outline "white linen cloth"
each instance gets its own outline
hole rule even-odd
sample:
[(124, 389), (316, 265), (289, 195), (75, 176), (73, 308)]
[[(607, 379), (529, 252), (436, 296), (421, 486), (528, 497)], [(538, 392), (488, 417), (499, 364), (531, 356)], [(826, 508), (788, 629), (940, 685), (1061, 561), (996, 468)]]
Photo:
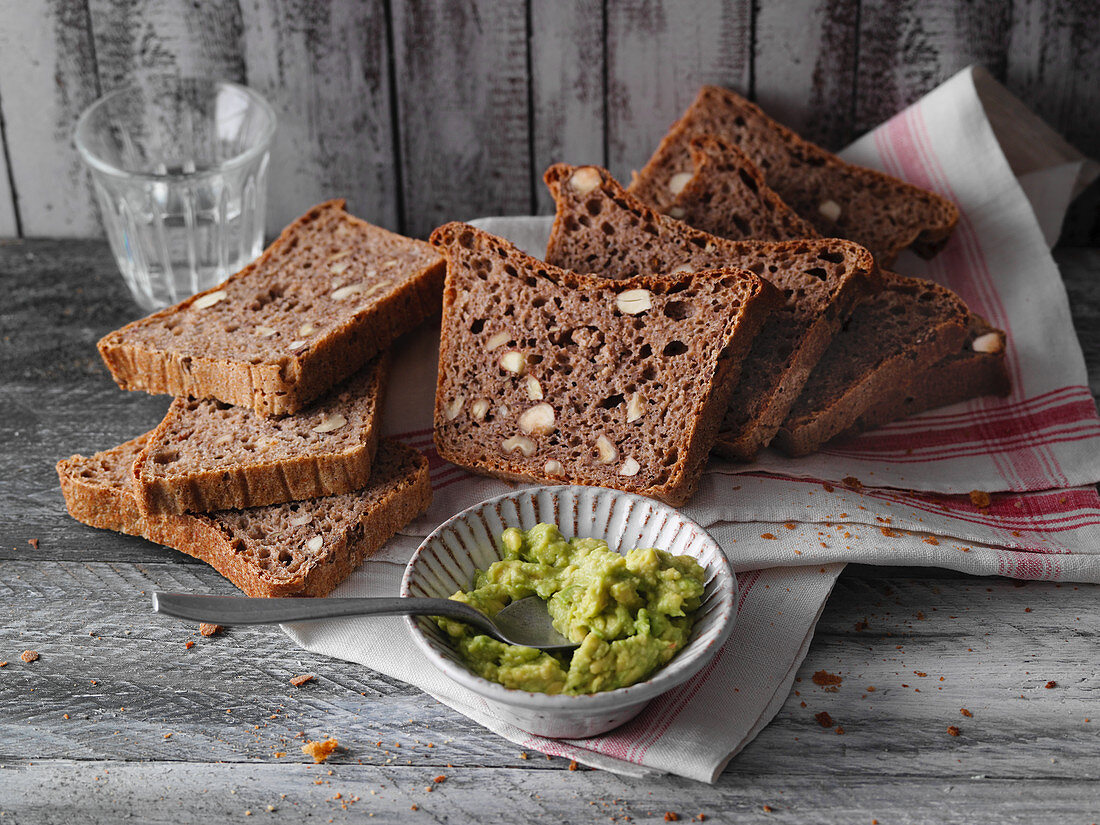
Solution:
[[(845, 561), (893, 565), (924, 565), (1025, 578), (1100, 582), (1100, 499), (1092, 485), (1100, 481), (1100, 426), (1063, 286), (1049, 250), (1071, 198), (1095, 176), (1097, 170), (980, 69), (970, 67), (842, 153), (845, 157), (943, 193), (961, 206), (960, 226), (944, 251), (929, 263), (905, 255), (895, 267), (904, 274), (934, 278), (958, 291), (972, 308), (1008, 333), (1008, 360), (1015, 388), (1008, 399), (979, 399), (892, 424), (798, 461), (769, 452), (751, 466), (712, 459), (698, 494), (685, 511), (714, 535), (738, 571), (740, 602), (735, 631), (712, 664), (681, 688), (653, 701), (636, 720), (599, 738), (555, 741), (534, 737), (499, 721), (478, 697), (442, 676), (417, 650), (399, 619), (352, 619), (284, 626), (290, 638), (305, 648), (362, 664), (412, 684), (524, 749), (535, 749), (627, 775), (664, 771), (711, 782), (782, 707), (829, 593)], [(439, 459), (430, 440), (438, 336), (429, 330), (403, 344), (395, 363), (385, 418), (389, 433), (429, 454), (435, 499), (431, 508), (343, 583), (334, 595), (396, 595), (404, 565), (423, 537), (453, 513), (511, 486), (505, 482), (474, 476)], [(490, 218), (477, 223), (541, 257), (549, 231), (549, 218)], [(970, 498), (972, 489), (992, 493), (991, 502)]]

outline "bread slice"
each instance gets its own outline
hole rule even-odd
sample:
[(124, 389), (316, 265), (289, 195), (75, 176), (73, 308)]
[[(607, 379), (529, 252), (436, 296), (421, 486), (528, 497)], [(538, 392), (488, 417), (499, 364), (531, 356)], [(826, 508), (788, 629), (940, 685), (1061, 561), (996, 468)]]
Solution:
[(140, 536), (176, 549), (207, 562), (249, 596), (325, 596), (367, 557), (430, 505), (431, 497), (427, 460), (414, 449), (386, 439), (380, 445), (369, 486), (360, 492), (280, 505), (199, 515), (143, 515), (128, 485), (131, 467), (147, 441), (148, 434), (87, 458), (79, 455), (58, 462), (57, 469), (67, 507), (73, 518), (92, 526)]
[(960, 298), (948, 289), (929, 281), (886, 273), (886, 289), (864, 301), (818, 363), (775, 438), (774, 444), (791, 456), (801, 456), (817, 450), (825, 442), (852, 426), (863, 412), (902, 384), (910, 375), (927, 368), (961, 348), (968, 332), (969, 312)]
[(261, 257), (220, 285), (106, 335), (97, 346), (119, 387), (198, 398), (214, 398), (229, 404), (249, 407), (264, 416), (294, 413), (350, 375), (397, 337), (438, 312), (444, 264), (428, 244), (391, 233), (345, 213), (342, 199), (319, 204), (289, 226)]
[(785, 302), (768, 320), (751, 349), (721, 425), (715, 450), (732, 457), (748, 461), (771, 440), (821, 355), (858, 299), (877, 290), (880, 281), (870, 253), (847, 240), (806, 240), (777, 243), (726, 240), (708, 234), (652, 210), (624, 191), (606, 170), (591, 166), (577, 167), (557, 164), (546, 171), (545, 180), (558, 206), (547, 252), (547, 261), (558, 266), (614, 279), (643, 275), (734, 266), (756, 272), (783, 292)]
[(713, 235), (734, 240), (748, 239), (774, 241), (823, 237), (812, 225), (800, 217), (769, 187), (760, 171), (740, 149), (712, 135), (693, 137), (689, 145), (694, 170), (667, 210), (669, 215)]
[(804, 219), (816, 227), (822, 235), (849, 238), (870, 250), (881, 267), (889, 267), (902, 249), (910, 246), (923, 257), (931, 257), (943, 247), (958, 221), (958, 209), (950, 200), (874, 170), (849, 164), (770, 119), (760, 108), (732, 91), (705, 85), (680, 120), (675, 123), (629, 188), (633, 194), (662, 212), (672, 207), (679, 186), (692, 174), (691, 139), (711, 134), (737, 146), (761, 170), (769, 187)]
[(765, 281), (748, 272), (731, 268), (676, 275), (645, 274), (614, 281), (566, 271), (529, 257), (504, 240), (464, 224), (451, 223), (435, 229), (430, 240), (448, 259), (434, 424), (434, 440), (441, 457), (472, 470), (504, 478), (613, 487), (682, 505), (695, 490), (738, 370), (752, 340), (779, 297)]
[(847, 437), (920, 412), (983, 396), (1008, 396), (1012, 385), (1005, 362), (1006, 340), (1004, 332), (993, 327), (984, 319), (972, 313), (969, 318), (968, 332), (961, 348), (932, 366), (909, 375), (899, 386), (872, 404), (840, 437)]
[(132, 473), (133, 490), (142, 511), (161, 514), (240, 509), (352, 492), (368, 484), (381, 428), (381, 411), (390, 358), (383, 352), (353, 377), (295, 416), (264, 419), (249, 408), (231, 406), (212, 400), (176, 399), (134, 463)]

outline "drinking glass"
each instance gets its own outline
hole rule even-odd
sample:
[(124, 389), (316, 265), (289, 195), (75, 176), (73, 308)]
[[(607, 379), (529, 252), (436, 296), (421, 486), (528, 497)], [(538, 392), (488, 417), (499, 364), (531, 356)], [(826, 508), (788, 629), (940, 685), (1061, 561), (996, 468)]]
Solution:
[(78, 119), (74, 143), (90, 170), (109, 241), (124, 279), (136, 302), (147, 312), (166, 307), (218, 283), (256, 258), (263, 249), (266, 185), (270, 148), (277, 121), (273, 109), (258, 93), (237, 84), (209, 79), (155, 78), (136, 86), (115, 90), (93, 103)]

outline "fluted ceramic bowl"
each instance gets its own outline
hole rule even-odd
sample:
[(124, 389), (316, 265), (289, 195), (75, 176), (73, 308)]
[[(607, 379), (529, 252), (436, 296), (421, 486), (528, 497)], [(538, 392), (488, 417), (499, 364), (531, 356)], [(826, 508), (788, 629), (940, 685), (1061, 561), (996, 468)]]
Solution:
[(688, 644), (669, 662), (646, 680), (627, 687), (588, 695), (556, 695), (512, 689), (475, 675), (464, 665), (446, 635), (427, 617), (407, 617), (406, 622), (414, 641), (436, 668), (485, 699), (500, 719), (535, 735), (558, 738), (579, 738), (603, 733), (635, 717), (652, 699), (681, 684), (699, 672), (727, 640), (735, 622), (737, 595), (736, 577), (717, 543), (697, 524), (670, 507), (645, 497), (602, 488), (578, 486), (554, 486), (513, 491), (487, 500), (456, 515), (441, 525), (425, 540), (409, 562), (402, 581), (402, 597), (446, 597), (473, 586), (476, 570), (483, 570), (502, 557), (497, 540), (507, 527), (530, 528), (541, 522), (555, 524), (566, 538), (581, 537), (604, 539), (612, 550), (624, 553), (636, 547), (654, 547), (678, 555), (692, 555), (706, 571), (705, 593)]

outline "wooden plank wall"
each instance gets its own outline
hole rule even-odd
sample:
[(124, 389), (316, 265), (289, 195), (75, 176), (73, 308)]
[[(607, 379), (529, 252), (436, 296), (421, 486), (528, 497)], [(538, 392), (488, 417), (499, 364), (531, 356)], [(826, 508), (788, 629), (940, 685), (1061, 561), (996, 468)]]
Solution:
[[(268, 227), (273, 233), (315, 201), (343, 194), (352, 211), (380, 224), (422, 237), (443, 220), (550, 210), (540, 174), (554, 160), (602, 163), (622, 179), (641, 164), (701, 83), (718, 83), (746, 92), (786, 123), (828, 147), (838, 149), (973, 61), (981, 63), (1085, 152), (1100, 157), (1100, 5), (1094, 0), (573, 0), (209, 0), (0, 0), (0, 236), (96, 236), (101, 232), (90, 185), (71, 144), (71, 129), (79, 111), (103, 91), (159, 73), (215, 75), (250, 84), (271, 100), (281, 116), (270, 181)], [(1100, 244), (1095, 192), (1088, 208), (1074, 216), (1064, 242)]]

